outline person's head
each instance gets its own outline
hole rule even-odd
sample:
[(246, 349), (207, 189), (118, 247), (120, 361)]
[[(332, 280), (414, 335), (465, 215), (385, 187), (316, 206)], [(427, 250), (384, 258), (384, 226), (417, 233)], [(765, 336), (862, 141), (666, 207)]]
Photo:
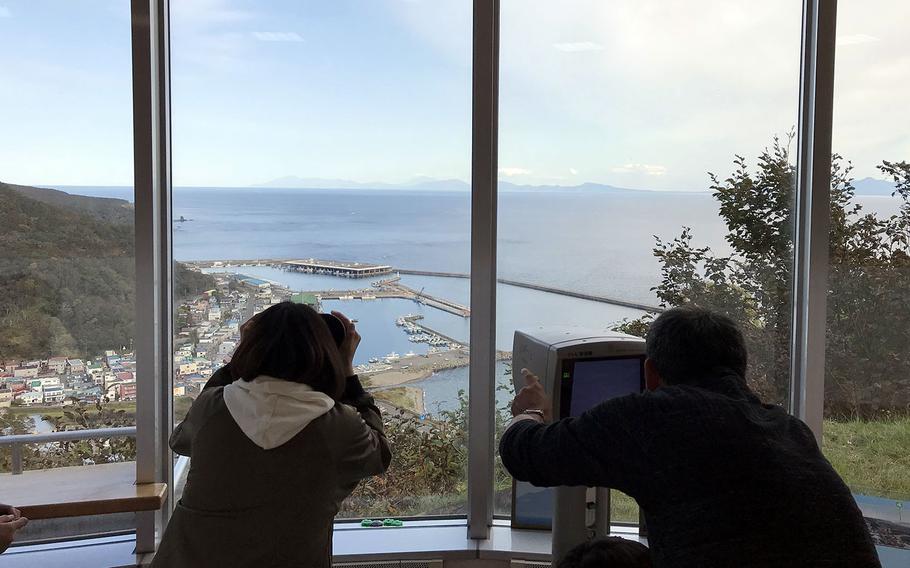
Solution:
[(648, 548), (638, 542), (616, 537), (609, 537), (585, 542), (570, 550), (558, 564), (558, 568), (651, 568), (650, 554)]
[(728, 317), (700, 307), (686, 306), (668, 309), (652, 322), (646, 337), (646, 350), (645, 375), (648, 388), (652, 390), (660, 385), (671, 385), (693, 383), (706, 378), (722, 374), (734, 374), (744, 380), (747, 366), (747, 352), (743, 335), (735, 322)]
[(322, 392), (337, 400), (341, 396), (344, 386), (344, 368), (340, 352), (327, 325), (316, 311), (306, 305), (288, 302), (273, 305), (255, 317), (254, 325), (245, 325), (241, 340), (231, 359), (231, 373), (234, 379), (252, 380), (261, 375), (307, 384), (315, 390)]

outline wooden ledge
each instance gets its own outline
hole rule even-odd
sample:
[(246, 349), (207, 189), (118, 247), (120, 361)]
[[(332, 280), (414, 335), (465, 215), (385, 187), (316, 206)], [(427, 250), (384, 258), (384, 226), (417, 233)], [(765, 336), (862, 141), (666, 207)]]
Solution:
[(167, 485), (162, 483), (135, 484), (136, 462), (121, 463), (59, 468), (24, 472), (20, 475), (0, 474), (0, 501), (18, 507), (24, 516), (31, 520), (156, 510), (162, 507), (167, 495)]

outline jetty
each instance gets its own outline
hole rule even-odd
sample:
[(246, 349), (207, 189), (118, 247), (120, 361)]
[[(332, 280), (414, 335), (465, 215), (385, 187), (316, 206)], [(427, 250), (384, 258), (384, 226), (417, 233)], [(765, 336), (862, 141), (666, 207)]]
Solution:
[(391, 273), (393, 270), (391, 266), (378, 264), (315, 259), (311, 258), (300, 260), (290, 260), (282, 262), (281, 266), (287, 270), (315, 274), (322, 274), (350, 278), (367, 278)]
[[(497, 277), (497, 283), (534, 290), (586, 300), (642, 310), (651, 313), (659, 313), (665, 310), (661, 307), (612, 297), (569, 290)], [(468, 279), (470, 275), (465, 273), (443, 272), (406, 269), (395, 269), (395, 273), (407, 275), (425, 276)]]
[[(266, 266), (293, 271), (317, 274), (325, 274), (349, 278), (366, 278), (392, 274), (396, 275), (373, 284), (373, 291), (313, 292), (327, 299), (373, 299), (386, 297), (410, 299), (464, 317), (469, 317), (470, 309), (454, 302), (415, 290), (400, 283), (400, 275), (424, 276), (469, 279), (470, 275), (466, 273), (396, 268), (390, 265), (315, 259), (310, 258), (301, 260), (271, 259), (190, 261), (186, 263), (197, 267), (214, 269), (247, 266)], [(503, 278), (497, 278), (497, 283), (517, 287), (639, 310), (650, 313), (661, 313), (666, 308), (635, 301)]]
[(404, 285), (394, 279), (382, 285), (373, 288), (354, 290), (336, 290), (308, 291), (307, 293), (313, 295), (320, 301), (325, 300), (374, 300), (382, 298), (393, 298), (410, 300), (465, 318), (470, 317), (471, 312), (469, 307), (461, 305), (455, 302), (419, 291)]

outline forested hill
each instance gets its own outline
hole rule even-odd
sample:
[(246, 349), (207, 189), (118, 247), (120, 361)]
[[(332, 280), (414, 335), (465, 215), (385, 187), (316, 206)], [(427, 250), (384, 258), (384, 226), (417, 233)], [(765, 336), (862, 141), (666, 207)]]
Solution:
[[(118, 349), (129, 346), (133, 336), (135, 273), (132, 205), (122, 200), (75, 196), (52, 190), (0, 183), (0, 359), (33, 359), (54, 356), (93, 357), (108, 349)], [(188, 295), (213, 287), (210, 277), (191, 272), (178, 264), (175, 294)]]
[(134, 221), (134, 209), (133, 204), (123, 199), (94, 197), (70, 194), (59, 190), (10, 184), (4, 184), (0, 181), (0, 187), (5, 186), (28, 198), (47, 204), (90, 215), (96, 219), (109, 223), (133, 225)]

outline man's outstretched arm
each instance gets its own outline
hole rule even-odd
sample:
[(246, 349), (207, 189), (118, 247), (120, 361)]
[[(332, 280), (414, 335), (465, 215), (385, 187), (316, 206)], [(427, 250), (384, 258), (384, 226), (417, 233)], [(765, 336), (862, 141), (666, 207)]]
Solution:
[(500, 441), (500, 453), (504, 466), (515, 478), (541, 487), (564, 485), (623, 487), (627, 469), (624, 465), (627, 459), (632, 459), (633, 445), (621, 416), (626, 414), (627, 405), (606, 403), (576, 418), (567, 418), (551, 424), (545, 424), (551, 417), (550, 402), (537, 378), (526, 370), (522, 370), (528, 384), (520, 391), (512, 405), (513, 419)]

